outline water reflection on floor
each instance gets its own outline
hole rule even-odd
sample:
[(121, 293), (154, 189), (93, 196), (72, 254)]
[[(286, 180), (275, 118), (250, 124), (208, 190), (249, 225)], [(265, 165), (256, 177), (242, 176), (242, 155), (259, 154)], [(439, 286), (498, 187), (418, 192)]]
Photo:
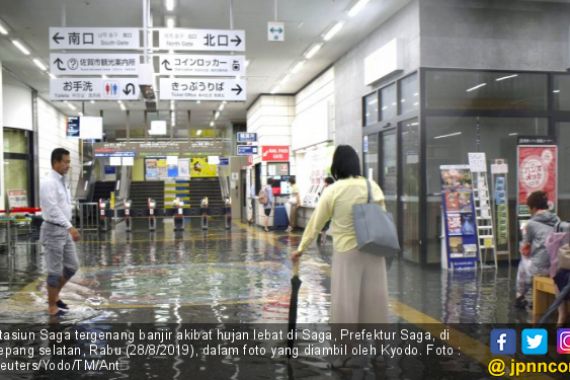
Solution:
[[(127, 234), (120, 224), (115, 231), (106, 233), (84, 233), (78, 248), (81, 264), (80, 272), (63, 291), (62, 298), (72, 306), (72, 311), (60, 320), (61, 324), (126, 322), (165, 323), (213, 322), (217, 323), (270, 322), (286, 322), (288, 316), (291, 270), (288, 255), (299, 242), (300, 235), (281, 232), (266, 233), (259, 229), (236, 223), (230, 232), (214, 222), (207, 231), (202, 231), (196, 219), (182, 232), (174, 233), (170, 223), (150, 233), (143, 228)], [(393, 303), (402, 303), (445, 323), (504, 323), (528, 321), (529, 313), (514, 310), (512, 306), (516, 269), (507, 267), (468, 273), (448, 273), (437, 267), (422, 268), (414, 264), (396, 261), (389, 272), (389, 292)], [(42, 255), (36, 244), (19, 244), (13, 259), (9, 260), (6, 254), (0, 255), (0, 322), (19, 322), (42, 323), (47, 321)], [(304, 256), (300, 276), (303, 282), (299, 298), (298, 323), (328, 322), (330, 307), (330, 266), (332, 250), (330, 242), (320, 249), (315, 246)], [(293, 366), (261, 360), (253, 366), (270, 367), (271, 378), (291, 378), (291, 371), (295, 372), (293, 378), (317, 378), (322, 375), (343, 378), (343, 374), (328, 370), (324, 360), (304, 359)], [(423, 378), (420, 370), (404, 376), (402, 364), (383, 364), (385, 378)], [(392, 309), (391, 322), (405, 322), (408, 318)], [(241, 375), (235, 378), (269, 378), (264, 375), (247, 377)], [(410, 361), (405, 368), (422, 365)], [(477, 369), (473, 378), (481, 377), (482, 373)], [(371, 373), (364, 371), (361, 378), (368, 378)]]

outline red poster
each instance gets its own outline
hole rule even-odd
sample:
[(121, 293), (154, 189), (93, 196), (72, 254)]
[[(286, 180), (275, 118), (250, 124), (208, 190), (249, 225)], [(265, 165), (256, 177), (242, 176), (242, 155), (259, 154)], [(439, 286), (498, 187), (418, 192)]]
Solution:
[(557, 199), (557, 146), (552, 145), (534, 146), (524, 146), (518, 146), (518, 195), (519, 215), (528, 213), (526, 206), (526, 200), (529, 194), (535, 191), (541, 190), (547, 193), (549, 204), (552, 210), (556, 211)]
[(262, 146), (262, 161), (275, 161), (282, 162), (289, 161), (289, 146)]

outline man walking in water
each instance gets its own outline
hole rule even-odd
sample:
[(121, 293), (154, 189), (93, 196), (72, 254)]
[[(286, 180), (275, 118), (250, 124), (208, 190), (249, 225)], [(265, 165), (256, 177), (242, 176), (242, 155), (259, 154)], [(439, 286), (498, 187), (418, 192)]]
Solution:
[(60, 315), (64, 312), (58, 309), (68, 309), (67, 305), (59, 297), (60, 291), (67, 282), (76, 272), (79, 266), (75, 244), (80, 238), (78, 230), (71, 224), (72, 212), (71, 194), (68, 187), (65, 183), (65, 177), (70, 167), (70, 152), (62, 148), (56, 148), (51, 155), (51, 172), (42, 180), (40, 188), (40, 203), (44, 221), (41, 228), (40, 240), (44, 248), (47, 272), (48, 312), (51, 316)]

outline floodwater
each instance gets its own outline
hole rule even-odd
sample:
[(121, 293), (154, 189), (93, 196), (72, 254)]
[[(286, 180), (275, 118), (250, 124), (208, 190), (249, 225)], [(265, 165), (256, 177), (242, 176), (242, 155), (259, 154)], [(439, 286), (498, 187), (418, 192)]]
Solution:
[[(48, 323), (64, 330), (111, 330), (133, 325), (147, 327), (167, 326), (177, 331), (192, 324), (208, 323), (217, 326), (254, 326), (258, 324), (285, 324), (288, 318), (292, 271), (288, 256), (300, 241), (300, 233), (269, 232), (237, 223), (228, 231), (214, 221), (206, 232), (201, 229), (198, 220), (191, 220), (183, 232), (174, 232), (172, 224), (167, 221), (151, 233), (143, 226), (135, 225), (135, 231), (127, 234), (120, 223), (114, 231), (103, 233), (84, 233), (78, 247), (81, 264), (80, 271), (64, 289), (60, 297), (72, 307), (69, 312), (55, 321), (47, 316), (46, 296), (43, 257), (37, 243), (23, 240), (18, 243), (14, 255), (0, 252), (0, 325), (23, 323), (32, 330)], [(120, 370), (75, 374), (69, 378), (96, 376), (110, 378), (179, 378), (189, 374), (203, 374), (204, 378), (261, 379), (372, 378), (422, 379), (462, 377), (476, 379), (488, 377), (482, 364), (466, 355), (445, 360), (431, 360), (408, 357), (392, 359), (378, 355), (357, 368), (338, 370), (330, 369), (330, 358), (303, 354), (312, 341), (297, 342), (302, 354), (290, 361), (283, 355), (275, 355), (203, 357), (199, 360), (186, 360), (181, 356), (129, 358)], [(425, 267), (396, 261), (389, 272), (390, 317), (395, 326), (418, 322), (408, 308), (444, 324), (467, 323), (474, 324), (528, 322), (529, 312), (514, 310), (512, 306), (516, 268), (510, 267), (466, 273), (448, 273), (437, 267)], [(300, 275), (302, 282), (299, 295), (297, 320), (299, 324), (317, 324), (317, 329), (326, 330), (330, 309), (330, 268), (332, 249), (330, 240), (323, 248), (314, 247), (303, 257)], [(49, 378), (51, 373), (39, 371), (23, 371), (13, 378)], [(472, 336), (486, 347), (488, 336)], [(60, 373), (59, 379), (68, 376)]]

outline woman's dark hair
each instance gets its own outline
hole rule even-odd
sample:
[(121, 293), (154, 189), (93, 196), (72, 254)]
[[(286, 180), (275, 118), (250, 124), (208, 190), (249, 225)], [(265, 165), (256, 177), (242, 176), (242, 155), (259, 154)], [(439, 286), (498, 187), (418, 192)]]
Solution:
[(289, 179), (289, 183), (293, 185), (297, 184), (296, 183), (296, 179), (295, 176), (291, 176)]
[(549, 209), (548, 203), (548, 199), (547, 194), (543, 191), (535, 191), (528, 196), (526, 204), (530, 209), (545, 210)]
[(331, 172), (332, 176), (336, 179), (343, 179), (351, 177), (356, 177), (361, 175), (360, 164), (358, 156), (355, 150), (351, 146), (347, 145), (339, 145), (336, 149), (334, 153), (331, 168)]
[(334, 183), (334, 179), (331, 177), (326, 177), (324, 180), (324, 182), (328, 185), (330, 185)]

